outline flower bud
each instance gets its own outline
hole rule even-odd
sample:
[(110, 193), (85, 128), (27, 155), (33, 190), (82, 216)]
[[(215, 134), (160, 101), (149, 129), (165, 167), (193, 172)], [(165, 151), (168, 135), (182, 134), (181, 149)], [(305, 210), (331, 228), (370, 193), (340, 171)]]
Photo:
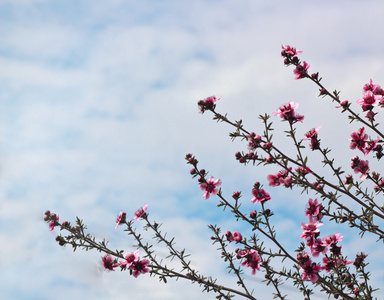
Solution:
[(250, 218), (255, 219), (256, 219), (257, 215), (257, 214), (256, 210), (252, 210), (250, 213)]

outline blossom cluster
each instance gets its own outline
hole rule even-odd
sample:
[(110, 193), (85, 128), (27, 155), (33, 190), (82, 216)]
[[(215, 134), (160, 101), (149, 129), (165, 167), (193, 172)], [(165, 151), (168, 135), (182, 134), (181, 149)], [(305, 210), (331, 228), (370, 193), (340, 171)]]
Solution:
[(150, 272), (150, 270), (147, 266), (151, 263), (148, 259), (144, 259), (140, 260), (139, 250), (134, 251), (136, 252), (130, 253), (124, 253), (124, 260), (119, 262), (111, 256), (107, 254), (102, 257), (102, 262), (105, 269), (109, 271), (114, 271), (115, 268), (119, 267), (123, 270), (129, 269), (132, 275), (136, 278), (141, 274), (144, 274)]
[(281, 51), (281, 55), (285, 58), (284, 60), (284, 64), (287, 65), (294, 64), (297, 66), (296, 67), (293, 71), (296, 80), (302, 79), (309, 76), (307, 72), (310, 66), (307, 62), (303, 61), (302, 65), (296, 54), (297, 55), (303, 53), (302, 50), (297, 49), (288, 45), (285, 46), (282, 46), (283, 50)]
[[(150, 272), (150, 270), (147, 266), (151, 263), (148, 259), (140, 259), (139, 250), (134, 251), (136, 252), (130, 253), (125, 253), (123, 256), (124, 259), (119, 262), (111, 256), (112, 255), (107, 254), (102, 257), (102, 263), (105, 269), (109, 271), (114, 271), (115, 268), (119, 267), (123, 270), (129, 270), (134, 277), (138, 277), (140, 274), (144, 274)], [(59, 222), (59, 216), (47, 210), (45, 214), (44, 220), (49, 223), (49, 230), (52, 231), (57, 226), (61, 227), (61, 229), (66, 229), (71, 232), (76, 234), (75, 237), (78, 237), (79, 232), (83, 232), (83, 228), (71, 226), (69, 222), (65, 221), (61, 224)], [(70, 239), (66, 239), (60, 235), (56, 237), (56, 241), (62, 246), (69, 244), (71, 244), (75, 250), (77, 246), (87, 247), (91, 248), (93, 246), (87, 246), (84, 244), (78, 244), (73, 241), (71, 243)], [(146, 204), (136, 211), (131, 221), (140, 219), (145, 215), (148, 205)], [(116, 220), (116, 225), (115, 229), (117, 229), (119, 225), (126, 223), (126, 212), (121, 211)], [(88, 242), (90, 241), (87, 236), (83, 238)], [(90, 242), (94, 247), (94, 242), (92, 241)]]
[[(319, 227), (323, 225), (321, 221), (323, 216), (321, 212), (323, 208), (322, 204), (318, 203), (318, 199), (313, 200), (309, 199), (305, 212), (305, 216), (309, 218), (308, 223), (302, 222), (301, 226), (303, 230), (303, 234), (299, 237), (302, 238), (306, 241), (306, 244), (310, 251), (310, 255), (303, 250), (297, 257), (300, 265), (300, 271), (303, 272), (302, 279), (305, 280), (310, 280), (315, 283), (318, 279), (318, 272), (325, 269), (328, 273), (335, 267), (340, 264), (346, 265), (352, 263), (352, 261), (347, 261), (341, 258), (341, 247), (336, 244), (342, 240), (343, 236), (340, 236), (340, 232), (330, 236), (322, 238), (324, 239), (319, 238), (320, 234)], [(312, 261), (311, 257), (316, 258), (321, 254), (324, 255), (323, 261), (323, 265), (321, 266)], [(328, 249), (331, 254), (327, 256)]]

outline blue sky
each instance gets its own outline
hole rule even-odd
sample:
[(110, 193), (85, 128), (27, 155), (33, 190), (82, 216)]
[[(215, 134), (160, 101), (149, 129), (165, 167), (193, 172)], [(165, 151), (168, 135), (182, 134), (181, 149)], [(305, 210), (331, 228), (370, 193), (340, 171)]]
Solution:
[[(234, 119), (242, 118), (247, 127), (256, 132), (263, 129), (256, 117), (263, 112), (272, 113), (281, 104), (290, 101), (300, 102), (300, 112), (306, 116), (305, 125), (297, 130), (302, 133), (321, 124), (327, 146), (340, 145), (333, 152), (341, 165), (349, 166), (348, 139), (351, 128), (332, 104), (317, 97), (318, 91), (310, 82), (293, 80), (292, 70), (284, 67), (280, 54), (281, 44), (290, 44), (304, 50), (303, 58), (322, 75), (327, 86), (342, 91), (342, 97), (353, 102), (361, 97), (362, 86), (371, 79), (384, 85), (384, 40), (383, 2), (378, 1), (265, 1), (84, 1), (3, 0), (0, 4), (1, 157), (0, 188), (0, 289), (3, 299), (160, 299), (212, 299), (212, 295), (200, 293), (200, 288), (179, 281), (164, 285), (149, 277), (134, 278), (120, 272), (106, 273), (100, 269), (100, 253), (74, 253), (68, 248), (60, 248), (54, 240), (57, 233), (50, 232), (42, 219), (44, 211), (48, 209), (59, 214), (61, 220), (73, 221), (77, 215), (82, 218), (96, 237), (110, 239), (112, 247), (133, 251), (132, 243), (121, 230), (114, 232), (116, 215), (122, 210), (132, 213), (147, 202), (151, 217), (162, 223), (182, 248), (187, 248), (192, 254), (193, 263), (205, 273), (218, 275), (224, 284), (232, 281), (223, 268), (217, 268), (218, 254), (211, 245), (206, 225), (211, 222), (221, 224), (224, 230), (246, 229), (216, 208), (215, 198), (205, 201), (184, 160), (185, 153), (193, 152), (204, 168), (223, 181), (223, 191), (229, 196), (236, 190), (243, 190), (244, 207), (252, 209), (250, 191), (255, 181), (265, 182), (266, 175), (279, 170), (240, 166), (234, 159), (234, 152), (246, 149), (246, 145), (228, 139), (229, 126), (212, 121), (209, 115), (199, 115), (196, 101), (210, 95), (222, 96), (218, 108)], [(276, 226), (281, 229), (288, 247), (293, 249), (297, 243), (306, 197), (286, 190), (268, 188), (273, 198), (269, 205), (276, 211)], [(352, 256), (360, 250), (381, 261), (380, 250), (369, 237), (362, 246), (360, 238), (348, 237), (349, 229), (343, 228), (346, 239), (346, 251)], [(384, 288), (382, 266), (371, 269), (377, 284)], [(251, 283), (261, 291), (261, 299), (271, 299), (269, 290), (256, 280)], [(277, 118), (274, 123), (278, 129), (284, 128)], [(339, 229), (329, 225), (329, 233)]]

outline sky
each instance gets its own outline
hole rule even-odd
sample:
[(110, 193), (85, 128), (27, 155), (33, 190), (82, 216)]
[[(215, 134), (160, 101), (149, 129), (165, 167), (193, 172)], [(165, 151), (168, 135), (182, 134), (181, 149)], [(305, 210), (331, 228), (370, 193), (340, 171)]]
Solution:
[[(134, 243), (121, 228), (115, 231), (115, 218), (122, 209), (130, 215), (147, 202), (149, 218), (163, 224), (163, 229), (176, 238), (177, 245), (191, 254), (192, 265), (207, 275), (217, 276), (221, 283), (231, 285), (235, 280), (220, 263), (220, 253), (211, 244), (208, 224), (219, 224), (223, 230), (239, 230), (245, 233), (249, 230), (217, 206), (217, 198), (204, 199), (196, 181), (192, 179), (184, 159), (186, 152), (195, 154), (201, 166), (216, 178), (221, 178), (223, 194), (229, 198), (236, 189), (243, 191), (244, 210), (258, 209), (250, 201), (253, 182), (261, 181), (272, 197), (269, 206), (276, 214), (273, 220), (283, 243), (292, 251), (299, 244), (305, 203), (311, 195), (301, 195), (299, 191), (267, 187), (266, 175), (280, 171), (275, 168), (242, 166), (234, 158), (235, 151), (246, 151), (246, 143), (239, 141), (231, 142), (228, 134), (232, 129), (225, 124), (214, 122), (209, 114), (199, 115), (197, 101), (211, 95), (222, 97), (216, 108), (233, 120), (242, 119), (249, 131), (262, 132), (263, 128), (257, 115), (274, 112), (282, 104), (291, 101), (300, 102), (299, 113), (305, 115), (305, 121), (297, 130), (301, 134), (321, 124), (322, 142), (332, 149), (338, 163), (349, 168), (351, 156), (358, 154), (349, 150), (347, 138), (357, 125), (348, 125), (348, 121), (330, 101), (317, 97), (318, 89), (308, 81), (295, 81), (291, 68), (284, 67), (280, 53), (282, 45), (290, 44), (304, 51), (302, 58), (311, 65), (310, 70), (319, 72), (329, 90), (340, 89), (342, 98), (350, 100), (356, 108), (363, 86), (372, 78), (374, 82), (384, 85), (384, 4), (381, 0), (353, 1), (154, 1), (87, 1), (1, 0), (0, 5), (0, 139), (0, 294), (2, 299), (137, 299), (214, 299), (214, 294), (201, 293), (201, 288), (188, 282), (170, 280), (167, 285), (145, 275), (135, 279), (127, 273), (103, 271), (99, 252), (72, 251), (69, 247), (59, 247), (55, 241), (58, 230), (50, 232), (42, 216), (47, 209), (58, 214), (61, 221), (74, 222), (76, 215), (85, 221), (91, 235), (109, 240), (112, 248), (132, 252)], [(350, 228), (326, 224), (323, 232), (333, 233), (340, 231), (345, 237), (343, 250), (352, 258), (359, 251), (370, 253), (372, 282), (384, 289), (382, 246), (375, 243), (374, 237), (366, 237), (363, 242)], [(271, 290), (262, 284), (263, 272), (253, 277), (245, 276), (259, 299), (272, 299)], [(276, 144), (291, 151), (282, 131), (288, 129), (274, 116)], [(294, 298), (299, 295), (288, 287), (284, 291)], [(159, 257), (168, 255), (160, 248)], [(312, 299), (324, 299), (320, 294)], [(380, 165), (372, 160), (372, 167)]]

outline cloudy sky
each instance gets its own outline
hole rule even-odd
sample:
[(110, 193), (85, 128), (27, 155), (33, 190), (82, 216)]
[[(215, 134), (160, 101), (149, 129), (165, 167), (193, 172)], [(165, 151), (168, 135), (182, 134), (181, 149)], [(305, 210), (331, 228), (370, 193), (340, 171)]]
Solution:
[[(126, 273), (102, 271), (99, 252), (87, 253), (59, 247), (54, 239), (58, 232), (50, 232), (42, 220), (44, 211), (48, 209), (59, 214), (61, 220), (73, 221), (77, 215), (84, 220), (93, 236), (109, 239), (113, 249), (136, 250), (121, 228), (115, 232), (115, 219), (121, 209), (132, 215), (138, 207), (148, 202), (150, 217), (163, 225), (179, 246), (192, 254), (193, 265), (205, 274), (219, 276), (219, 282), (230, 285), (234, 280), (219, 263), (219, 254), (211, 244), (206, 224), (217, 223), (225, 230), (247, 230), (216, 207), (215, 197), (205, 202), (195, 180), (191, 179), (183, 157), (189, 152), (196, 155), (202, 167), (223, 180), (223, 193), (228, 197), (236, 190), (243, 190), (245, 210), (258, 209), (249, 202), (254, 181), (266, 182), (266, 175), (280, 170), (240, 166), (234, 159), (234, 152), (246, 149), (246, 145), (228, 139), (229, 126), (212, 121), (209, 114), (199, 115), (196, 101), (210, 95), (222, 96), (217, 109), (232, 119), (242, 118), (249, 131), (261, 132), (263, 128), (257, 117), (265, 112), (272, 113), (280, 105), (289, 101), (299, 102), (305, 121), (298, 130), (301, 134), (322, 124), (322, 141), (331, 148), (340, 165), (349, 166), (351, 155), (346, 155), (349, 133), (357, 127), (348, 127), (346, 117), (340, 114), (329, 101), (317, 97), (318, 91), (309, 81), (294, 81), (292, 69), (284, 67), (280, 54), (281, 44), (290, 44), (304, 50), (303, 58), (311, 65), (311, 70), (320, 72), (330, 90), (342, 90), (341, 97), (355, 103), (361, 96), (362, 86), (372, 78), (375, 83), (384, 84), (384, 4), (381, 0), (353, 1), (182, 1), (143, 1), (1, 0), (0, 5), (0, 97), (1, 101), (0, 196), (0, 291), (2, 299), (197, 299), (213, 299), (214, 295), (201, 293), (199, 287), (180, 281), (165, 285), (148, 276), (133, 278)], [(276, 188), (267, 188), (273, 198), (268, 205), (277, 213), (274, 221), (286, 246), (292, 250), (298, 245), (305, 202), (311, 196)], [(340, 230), (345, 237), (344, 250), (352, 257), (359, 251), (366, 251), (374, 264), (371, 269), (376, 286), (384, 288), (383, 262), (373, 237), (368, 237), (363, 244), (347, 227), (339, 228), (329, 224), (322, 227), (332, 233)], [(263, 273), (248, 280), (261, 299), (271, 299), (270, 290), (260, 283)], [(276, 132), (277, 140), (285, 148), (284, 135)], [(275, 118), (276, 128), (287, 129)], [(295, 292), (287, 288), (293, 299)]]

